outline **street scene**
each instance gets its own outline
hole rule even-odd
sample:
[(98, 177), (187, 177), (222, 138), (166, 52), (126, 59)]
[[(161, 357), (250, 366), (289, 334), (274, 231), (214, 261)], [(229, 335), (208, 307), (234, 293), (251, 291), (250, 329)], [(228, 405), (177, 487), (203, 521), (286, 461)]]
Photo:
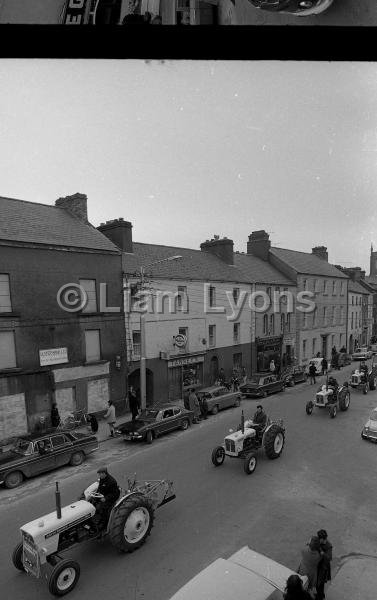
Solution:
[(0, 524), (4, 539), (0, 551), (1, 598), (27, 600), (65, 596), (144, 600), (374, 600), (377, 586), (375, 513), (377, 420), (377, 230), (375, 225), (376, 73), (375, 64), (211, 61), (14, 61), (0, 61), (0, 79), (8, 93), (0, 101), (4, 124), (0, 205)]
[(350, 0), (212, 0), (205, 1), (193, 0), (84, 0), (32, 0), (0, 0), (0, 23), (17, 24), (114, 25), (150, 25), (268, 25), (355, 26), (377, 26), (377, 11), (374, 0), (365, 0), (361, 3)]

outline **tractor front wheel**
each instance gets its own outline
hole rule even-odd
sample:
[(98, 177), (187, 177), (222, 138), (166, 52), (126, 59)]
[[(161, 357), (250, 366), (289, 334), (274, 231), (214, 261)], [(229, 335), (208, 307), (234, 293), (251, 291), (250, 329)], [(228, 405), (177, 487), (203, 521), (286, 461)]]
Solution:
[(115, 510), (109, 529), (109, 535), (112, 545), (122, 552), (131, 552), (140, 547), (146, 540), (150, 533), (153, 526), (154, 518), (154, 510), (151, 502), (147, 497), (141, 495), (130, 496), (125, 499)]
[(336, 405), (334, 405), (329, 408), (329, 413), (331, 418), (335, 418), (337, 414), (337, 409)]
[(80, 576), (80, 566), (76, 561), (65, 559), (58, 562), (53, 568), (50, 574), (48, 582), (48, 586), (50, 593), (56, 596), (62, 596), (70, 592), (76, 585)]
[(213, 449), (211, 459), (214, 466), (220, 466), (224, 463), (225, 457), (225, 451), (223, 447), (219, 446)]
[(368, 393), (369, 389), (369, 385), (367, 382), (365, 385), (364, 383), (363, 390), (363, 394), (366, 395)]
[(19, 542), (15, 547), (12, 554), (12, 561), (14, 566), (19, 570), (23, 572), (25, 572), (25, 568), (24, 567), (22, 557), (23, 559), (23, 543)]
[(311, 415), (313, 411), (314, 405), (312, 401), (308, 401), (306, 405), (306, 414)]
[(251, 474), (254, 472), (257, 465), (257, 457), (255, 453), (250, 453), (245, 457), (244, 462), (244, 470), (247, 475)]
[(272, 424), (266, 431), (263, 436), (263, 445), (266, 456), (270, 459), (275, 459), (279, 457), (282, 453), (285, 441), (285, 431), (281, 426), (276, 424)]

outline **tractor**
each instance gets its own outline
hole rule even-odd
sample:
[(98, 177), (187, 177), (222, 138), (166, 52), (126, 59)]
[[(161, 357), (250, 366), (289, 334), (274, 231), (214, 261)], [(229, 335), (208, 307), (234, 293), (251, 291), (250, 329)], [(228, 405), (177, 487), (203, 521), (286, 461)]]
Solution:
[(252, 420), (245, 420), (243, 411), (242, 410), (241, 422), (236, 431), (230, 430), (230, 435), (226, 436), (224, 440), (224, 444), (213, 449), (211, 458), (213, 465), (217, 467), (223, 464), (226, 456), (233, 458), (239, 458), (243, 459), (243, 467), (246, 474), (252, 474), (255, 470), (257, 463), (257, 449), (263, 448), (267, 457), (270, 459), (278, 458), (281, 454), (285, 443), (285, 428), (282, 420), (272, 421), (268, 418), (265, 428), (259, 431), (255, 427)]
[(112, 544), (119, 552), (132, 552), (143, 544), (150, 533), (153, 525), (155, 509), (174, 499), (173, 482), (166, 480), (147, 481), (138, 484), (135, 476), (133, 481), (128, 480), (128, 491), (122, 490), (119, 498), (111, 509), (107, 523), (99, 529), (92, 520), (96, 512), (96, 504), (103, 496), (97, 492), (98, 482), (93, 483), (83, 493), (82, 498), (62, 508), (58, 483), (56, 483), (56, 511), (21, 526), (22, 541), (17, 544), (13, 551), (12, 560), (15, 567), (19, 570), (35, 577), (46, 579), (50, 593), (56, 596), (63, 596), (72, 590), (77, 584), (80, 574), (79, 562), (61, 557), (61, 553), (78, 544), (93, 539), (103, 540), (107, 536)]
[(377, 364), (372, 361), (371, 367), (364, 370), (361, 368), (354, 370), (351, 375), (349, 382), (350, 386), (355, 389), (362, 389), (363, 394), (367, 394), (369, 390), (375, 390), (377, 386)]
[(323, 408), (327, 408), (331, 419), (336, 417), (338, 408), (342, 411), (348, 410), (350, 403), (350, 392), (347, 381), (341, 386), (339, 386), (334, 378), (330, 377), (327, 382), (318, 388), (314, 402), (311, 400), (306, 403), (306, 412), (309, 416), (312, 414), (314, 407)]

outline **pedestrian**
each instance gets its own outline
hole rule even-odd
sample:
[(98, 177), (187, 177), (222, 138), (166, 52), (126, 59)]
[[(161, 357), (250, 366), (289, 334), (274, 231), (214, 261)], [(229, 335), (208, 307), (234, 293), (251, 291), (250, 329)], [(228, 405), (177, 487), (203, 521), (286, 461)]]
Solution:
[(339, 355), (336, 351), (332, 356), (332, 368), (335, 369), (339, 370)]
[(130, 411), (132, 415), (132, 421), (136, 420), (136, 416), (137, 417), (139, 412), (137, 395), (132, 385), (129, 388), (129, 405)]
[(106, 416), (105, 417), (110, 429), (110, 436), (114, 438), (114, 429), (116, 421), (115, 411), (115, 407), (112, 402), (111, 399), (108, 403), (108, 408), (104, 416)]
[(323, 375), (327, 374), (328, 368), (328, 363), (326, 358), (324, 356), (321, 362), (322, 371), (322, 375)]
[(276, 369), (274, 360), (273, 359), (270, 361), (269, 370), (272, 374), (274, 374)]
[(52, 404), (51, 413), (51, 424), (53, 428), (57, 428), (59, 426), (60, 422), (60, 417), (56, 402)]
[(301, 552), (301, 561), (297, 572), (301, 575), (306, 575), (308, 578), (308, 587), (309, 591), (313, 590), (314, 593), (317, 582), (317, 570), (319, 562), (321, 558), (320, 551), (320, 542), (318, 536), (313, 536), (310, 541), (307, 545)]
[(239, 381), (237, 376), (235, 372), (234, 372), (231, 379), (232, 390), (235, 392), (238, 391), (239, 385)]
[(193, 388), (192, 387), (189, 396), (189, 402), (190, 410), (194, 412), (193, 421), (194, 423), (198, 423), (200, 420), (200, 414), (201, 414), (199, 401), (195, 393), (195, 389)]
[(242, 383), (245, 384), (247, 380), (247, 374), (246, 369), (243, 365), (241, 373), (242, 379)]
[(312, 600), (312, 597), (310, 593), (304, 589), (302, 580), (299, 575), (295, 574), (291, 574), (287, 579), (285, 591), (283, 596), (284, 600)]
[(225, 372), (223, 368), (221, 368), (219, 372), (219, 376), (218, 378), (221, 383), (221, 385), (224, 385), (225, 383)]
[(331, 570), (332, 550), (333, 546), (328, 539), (328, 535), (325, 529), (320, 529), (317, 533), (320, 543), (320, 552), (321, 558), (318, 564), (317, 571), (317, 581), (316, 592), (317, 590), (316, 600), (324, 600), (325, 596), (324, 588), (326, 583), (331, 580)]
[(308, 373), (309, 371), (310, 384), (316, 384), (316, 367), (314, 363), (315, 362), (310, 362), (309, 368)]
[(87, 415), (87, 421), (90, 425), (90, 426), (92, 433), (97, 433), (99, 427), (97, 418), (96, 417), (93, 413)]
[(208, 413), (208, 406), (206, 401), (205, 394), (201, 394), (199, 397), (199, 401), (201, 413), (202, 418), (205, 420), (207, 419)]

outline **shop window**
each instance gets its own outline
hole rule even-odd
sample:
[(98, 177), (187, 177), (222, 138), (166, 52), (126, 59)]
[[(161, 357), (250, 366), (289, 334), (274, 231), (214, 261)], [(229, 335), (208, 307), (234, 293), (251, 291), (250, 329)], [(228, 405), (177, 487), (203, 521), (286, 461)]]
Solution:
[(16, 359), (15, 338), (15, 333), (12, 331), (2, 331), (0, 334), (0, 369), (8, 369), (17, 367)]
[(79, 279), (80, 286), (81, 286), (85, 292), (87, 297), (87, 302), (85, 306), (82, 310), (83, 313), (90, 313), (97, 312), (96, 286), (96, 281), (92, 279)]
[(209, 347), (215, 347), (216, 343), (216, 325), (209, 325)]
[(137, 356), (141, 356), (141, 332), (139, 331), (133, 331), (132, 334), (132, 340), (133, 354)]
[(0, 313), (8, 312), (12, 312), (10, 292), (9, 278), (9, 274), (0, 274)]
[(263, 334), (266, 335), (268, 334), (268, 316), (266, 315), (264, 315), (263, 320)]
[(216, 306), (216, 289), (214, 286), (210, 286), (209, 289), (209, 306), (212, 307)]
[(233, 354), (233, 370), (240, 373), (242, 366), (242, 353), (237, 353)]
[(185, 389), (189, 388), (193, 386), (198, 386), (202, 385), (203, 381), (202, 372), (202, 367), (203, 363), (194, 363), (196, 364), (187, 365), (182, 367), (182, 376), (183, 388)]
[(100, 330), (86, 330), (85, 333), (86, 358), (86, 363), (98, 361), (101, 359), (100, 346)]
[(233, 323), (233, 343), (235, 344), (239, 344), (240, 342), (240, 323)]

